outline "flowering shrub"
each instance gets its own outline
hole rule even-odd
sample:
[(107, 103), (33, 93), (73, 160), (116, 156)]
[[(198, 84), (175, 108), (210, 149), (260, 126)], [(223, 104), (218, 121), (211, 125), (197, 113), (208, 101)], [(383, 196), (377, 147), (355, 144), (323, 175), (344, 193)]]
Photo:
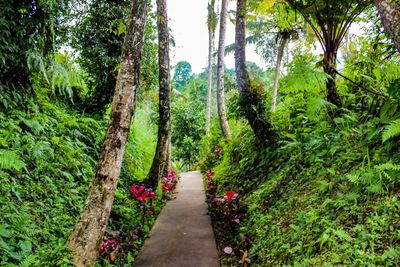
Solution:
[(221, 250), (223, 257), (227, 257), (232, 262), (236, 260), (240, 264), (237, 266), (249, 266), (248, 263), (250, 262), (249, 257), (250, 240), (248, 236), (244, 234), (242, 243), (238, 243), (236, 238), (240, 230), (241, 223), (243, 216), (243, 211), (239, 204), (239, 195), (236, 191), (228, 190), (222, 195), (217, 195), (217, 187), (214, 180), (214, 173), (211, 169), (206, 172), (207, 182), (207, 200), (211, 217), (213, 222), (213, 226), (216, 233), (217, 243), (218, 241), (220, 247), (225, 249)]
[(145, 186), (141, 185), (139, 186), (131, 186), (130, 189), (131, 198), (139, 203), (142, 209), (142, 218), (141, 223), (142, 221), (142, 227), (144, 227), (145, 219), (145, 215), (148, 214), (154, 214), (154, 210), (152, 206), (152, 200), (155, 199), (156, 195), (155, 194), (151, 188), (145, 188)]
[(166, 194), (170, 195), (175, 187), (177, 183), (177, 176), (176, 171), (171, 168), (169, 168), (166, 176), (162, 178), (162, 191)]
[(211, 170), (208, 170), (206, 174), (207, 178), (207, 201), (208, 203), (212, 203), (215, 200), (216, 196), (216, 187), (213, 180), (214, 174), (215, 173)]
[(228, 191), (222, 196), (216, 196), (216, 186), (213, 179), (215, 173), (211, 170), (206, 171), (207, 183), (207, 201), (210, 205), (210, 209), (214, 210), (216, 214), (220, 214), (224, 216), (226, 221), (231, 224), (240, 224), (240, 222), (242, 215), (239, 211), (238, 202), (238, 194), (234, 191)]

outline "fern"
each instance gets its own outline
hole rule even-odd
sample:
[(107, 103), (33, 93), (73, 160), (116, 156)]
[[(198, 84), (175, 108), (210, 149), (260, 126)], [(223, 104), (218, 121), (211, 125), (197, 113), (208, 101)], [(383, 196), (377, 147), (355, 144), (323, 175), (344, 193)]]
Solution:
[(19, 265), (19, 267), (26, 267), (35, 266), (33, 265), (37, 264), (37, 256), (33, 255), (30, 255), (26, 257)]
[(379, 164), (381, 165), (375, 165), (377, 166), (373, 167), (379, 171), (400, 171), (400, 165), (395, 164), (388, 162), (390, 163)]
[(400, 133), (400, 119), (398, 119), (393, 121), (384, 129), (382, 136), (382, 142), (385, 142), (390, 139), (399, 135)]
[(14, 169), (18, 171), (25, 167), (26, 165), (22, 160), (17, 154), (15, 151), (5, 150), (0, 150), (0, 169)]
[(310, 99), (307, 103), (307, 114), (310, 119), (319, 119), (317, 118), (321, 115), (327, 114), (330, 111), (337, 109), (335, 105), (320, 97), (315, 97)]

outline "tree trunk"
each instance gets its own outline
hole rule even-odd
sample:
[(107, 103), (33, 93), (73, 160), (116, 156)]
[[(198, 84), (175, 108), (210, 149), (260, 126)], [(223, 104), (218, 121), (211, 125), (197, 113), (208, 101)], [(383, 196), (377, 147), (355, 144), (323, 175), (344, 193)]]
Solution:
[(274, 112), (276, 108), (278, 95), (278, 89), (280, 73), (281, 64), (284, 52), (284, 50), (288, 41), (288, 39), (287, 37), (283, 35), (280, 40), (278, 51), (277, 60), (276, 62), (275, 75), (274, 83), (272, 100), (271, 107), (271, 112)]
[(374, 0), (377, 8), (386, 33), (395, 45), (400, 57), (400, 2), (396, 2), (396, 0)]
[(214, 45), (215, 33), (215, 15), (214, 11), (215, 5), (215, 0), (211, 0), (209, 5), (208, 16), (207, 24), (208, 24), (209, 41), (208, 62), (208, 85), (207, 96), (206, 119), (206, 135), (208, 136), (210, 132), (211, 117), (212, 83), (212, 69)]
[(131, 13), (122, 50), (120, 67), (117, 79), (110, 118), (106, 135), (102, 148), (100, 158), (86, 203), (76, 224), (73, 231), (68, 239), (67, 244), (72, 250), (72, 261), (75, 266), (90, 266), (94, 264), (98, 257), (99, 249), (107, 224), (113, 201), (115, 192), (117, 185), (123, 158), (125, 146), (129, 133), (136, 95), (139, 83), (140, 67), (140, 63), (144, 40), (144, 31), (147, 17), (148, 1), (138, 0), (132, 0)]
[(222, 0), (221, 5), (220, 23), (219, 42), (218, 52), (217, 75), (217, 106), (220, 123), (221, 128), (224, 138), (229, 138), (230, 134), (229, 125), (227, 120), (226, 111), (224, 100), (224, 75), (225, 67), (224, 69), (225, 46), (226, 27), (227, 11), (227, 0)]
[(247, 0), (237, 0), (236, 23), (235, 50), (235, 67), (237, 84), (239, 88), (239, 104), (253, 131), (257, 139), (262, 143), (267, 145), (272, 144), (273, 132), (270, 124), (265, 117), (265, 110), (261, 102), (261, 100), (257, 92), (253, 89), (251, 87), (250, 79), (245, 64), (246, 58), (245, 53), (246, 37), (245, 33), (246, 25), (246, 16)]
[(162, 176), (167, 166), (169, 136), (170, 132), (170, 70), (169, 47), (169, 34), (167, 10), (167, 0), (157, 0), (157, 21), (159, 45), (159, 117), (158, 130), (158, 140), (156, 148), (156, 152), (148, 176), (148, 185), (156, 189), (159, 180)]
[(327, 47), (324, 56), (324, 72), (330, 76), (327, 80), (326, 84), (327, 90), (327, 100), (335, 105), (340, 108), (342, 107), (342, 102), (341, 97), (338, 92), (337, 90), (336, 83), (335, 78), (336, 80), (336, 64), (337, 52), (337, 48), (331, 46), (333, 48), (329, 49), (327, 45)]

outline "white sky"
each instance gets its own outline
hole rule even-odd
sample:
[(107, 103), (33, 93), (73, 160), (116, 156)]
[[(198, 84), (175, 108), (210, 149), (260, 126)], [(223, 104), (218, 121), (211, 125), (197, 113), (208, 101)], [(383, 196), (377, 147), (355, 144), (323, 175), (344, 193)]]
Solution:
[[(208, 32), (206, 23), (207, 19), (207, 6), (208, 0), (168, 0), (168, 6), (169, 26), (172, 30), (172, 34), (175, 40), (176, 46), (171, 52), (171, 65), (173, 66), (178, 62), (183, 60), (188, 61), (191, 65), (194, 73), (198, 73), (207, 67), (208, 49)], [(254, 47), (248, 45), (246, 59), (254, 62), (261, 67), (264, 65), (261, 58), (254, 51)], [(233, 43), (235, 38), (235, 26), (228, 20), (226, 39), (226, 45)], [(233, 53), (225, 58), (227, 67), (234, 68), (234, 58)], [(235, 1), (231, 1), (228, 10), (234, 10), (236, 5)], [(215, 45), (217, 47), (219, 26), (217, 28)]]

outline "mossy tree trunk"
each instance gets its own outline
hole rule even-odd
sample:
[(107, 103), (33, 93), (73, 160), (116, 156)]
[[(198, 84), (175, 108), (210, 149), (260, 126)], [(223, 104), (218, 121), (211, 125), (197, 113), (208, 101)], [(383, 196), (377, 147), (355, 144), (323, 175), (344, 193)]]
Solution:
[(235, 67), (237, 84), (239, 88), (239, 104), (244, 115), (247, 119), (257, 139), (262, 143), (267, 145), (272, 143), (273, 134), (271, 124), (266, 119), (265, 109), (262, 104), (261, 99), (257, 91), (251, 87), (251, 81), (245, 64), (246, 60), (245, 48), (246, 46), (246, 36), (245, 32), (246, 26), (246, 18), (247, 0), (237, 0), (236, 23), (235, 50)]
[(168, 155), (169, 151), (168, 147), (170, 131), (170, 116), (170, 71), (169, 48), (169, 34), (167, 10), (167, 0), (157, 0), (157, 21), (158, 31), (159, 49), (158, 53), (159, 59), (159, 113), (158, 134), (158, 138), (155, 155), (148, 176), (147, 184), (153, 188), (156, 188), (159, 180), (162, 176), (168, 165)]
[(227, 17), (227, 0), (222, 0), (221, 3), (220, 26), (219, 37), (218, 51), (217, 74), (217, 107), (220, 123), (221, 128), (224, 138), (229, 138), (230, 134), (229, 124), (227, 120), (226, 111), (224, 100), (224, 76), (225, 68), (224, 64), (225, 50), (226, 23)]
[(75, 266), (90, 266), (94, 264), (97, 259), (99, 254), (99, 250), (109, 217), (119, 176), (123, 158), (125, 146), (129, 133), (136, 95), (139, 84), (140, 68), (140, 63), (144, 40), (144, 33), (147, 16), (148, 6), (148, 1), (138, 0), (133, 0), (131, 6), (131, 11), (121, 55), (121, 64), (117, 79), (110, 118), (106, 135), (102, 148), (100, 158), (87, 200), (85, 205), (71, 235), (66, 243), (72, 250), (72, 261)]
[(392, 41), (396, 47), (396, 48), (400, 56), (400, 1), (396, 0), (375, 0), (375, 4), (377, 8), (384, 27), (385, 31), (388, 36)]

